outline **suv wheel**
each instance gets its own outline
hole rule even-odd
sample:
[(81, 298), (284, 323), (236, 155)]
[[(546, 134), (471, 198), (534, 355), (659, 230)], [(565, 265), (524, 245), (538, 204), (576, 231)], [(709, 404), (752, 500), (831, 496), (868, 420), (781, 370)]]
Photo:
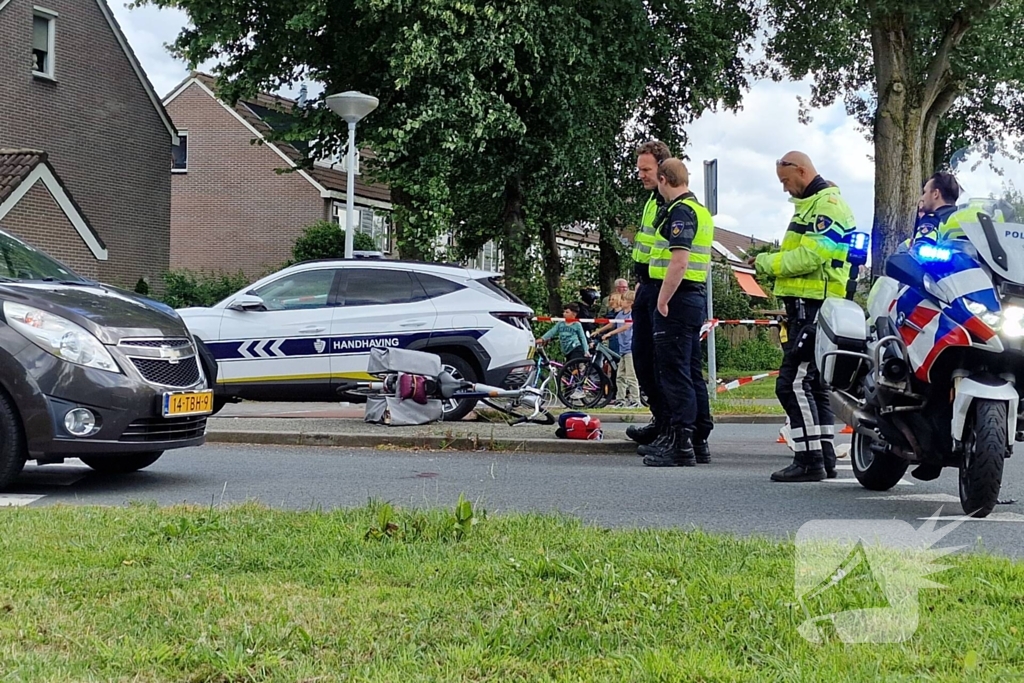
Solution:
[[(448, 371), (456, 378), (474, 382), (479, 381), (473, 368), (469, 363), (459, 356), (449, 353), (439, 353), (438, 355), (444, 369)], [(460, 401), (452, 400), (444, 401), (442, 405), (443, 415), (442, 420), (447, 421), (460, 421), (473, 410), (477, 402), (473, 399)]]

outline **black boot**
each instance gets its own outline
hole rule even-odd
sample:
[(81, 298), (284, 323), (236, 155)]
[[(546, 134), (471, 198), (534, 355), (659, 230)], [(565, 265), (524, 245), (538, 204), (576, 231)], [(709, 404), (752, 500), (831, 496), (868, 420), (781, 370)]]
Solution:
[(693, 440), (693, 448), (695, 452), (696, 462), (699, 464), (710, 464), (711, 460), (711, 456), (708, 443), (706, 440)]
[(792, 464), (786, 468), (773, 473), (771, 477), (771, 481), (782, 482), (818, 482), (824, 480), (827, 476), (824, 466), (822, 451), (812, 451), (807, 453), (798, 455)]
[(641, 427), (634, 425), (629, 426), (626, 431), (626, 437), (643, 446), (652, 444), (658, 437), (662, 431), (657, 418), (652, 418), (648, 424)]
[(837, 455), (833, 443), (829, 440), (823, 440), (822, 444), (823, 464), (827, 479), (835, 479), (837, 476)]
[(648, 444), (642, 444), (637, 447), (637, 454), (641, 456), (645, 456), (651, 453), (659, 452), (665, 448), (666, 441), (670, 438), (671, 429), (665, 429), (660, 431), (654, 441)]
[(696, 459), (689, 432), (679, 428), (670, 428), (667, 433), (667, 437), (663, 440), (658, 440), (661, 448), (655, 451), (649, 447), (643, 461), (645, 466), (656, 467), (696, 466)]

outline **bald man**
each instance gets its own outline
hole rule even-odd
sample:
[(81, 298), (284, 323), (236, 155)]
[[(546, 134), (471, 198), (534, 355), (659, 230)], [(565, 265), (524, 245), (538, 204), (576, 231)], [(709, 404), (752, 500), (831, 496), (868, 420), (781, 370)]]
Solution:
[(793, 151), (776, 162), (777, 178), (795, 206), (794, 215), (787, 229), (779, 252), (759, 255), (752, 262), (758, 273), (775, 276), (774, 294), (784, 302), (787, 313), (784, 343), (784, 357), (776, 385), (776, 393), (789, 419), (795, 450), (794, 463), (772, 474), (772, 480), (782, 482), (813, 482), (836, 477), (836, 459), (834, 445), (834, 416), (830, 407), (828, 393), (822, 385), (814, 357), (816, 314), (827, 297), (844, 297), (851, 271), (847, 258), (850, 237), (856, 229), (853, 213), (841, 196), (838, 188), (821, 178), (807, 154)]

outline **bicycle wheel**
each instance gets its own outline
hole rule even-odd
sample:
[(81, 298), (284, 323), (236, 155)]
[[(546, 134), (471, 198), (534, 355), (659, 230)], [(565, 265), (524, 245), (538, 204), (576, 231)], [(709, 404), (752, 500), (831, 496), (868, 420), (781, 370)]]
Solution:
[[(513, 422), (528, 420), (535, 412), (534, 405), (527, 397), (517, 397), (513, 398), (490, 398), (482, 399), (482, 403), (512, 419), (506, 421)], [(555, 420), (547, 411), (551, 401), (549, 391), (543, 391), (541, 397), (540, 414), (531, 420), (543, 424), (552, 424)], [(539, 378), (536, 367), (529, 376), (527, 382), (523, 384), (524, 389), (530, 387), (539, 389), (544, 383), (544, 373), (542, 369)]]
[(609, 390), (607, 377), (588, 360), (579, 359), (574, 361), (567, 362), (561, 369), (557, 377), (557, 387), (556, 394), (559, 400), (567, 407), (573, 409), (593, 408), (598, 406), (608, 394)]

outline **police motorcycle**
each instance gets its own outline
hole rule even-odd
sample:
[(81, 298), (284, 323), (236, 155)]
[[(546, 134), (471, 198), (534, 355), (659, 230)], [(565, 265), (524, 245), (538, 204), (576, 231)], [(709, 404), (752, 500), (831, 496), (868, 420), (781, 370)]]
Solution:
[[(935, 480), (946, 466), (959, 470), (959, 496), (964, 513), (977, 517), (989, 516), (998, 501), (1005, 458), (1010, 458), (1015, 441), (1024, 441), (1019, 384), (1024, 378), (1024, 225), (994, 222), (988, 213), (978, 212), (978, 222), (961, 224), (968, 240), (952, 240), (934, 244), (918, 243), (888, 259), (884, 272), (869, 292), (867, 316), (852, 299), (828, 299), (820, 310), (815, 351), (819, 369), (831, 391), (832, 409), (855, 430), (850, 453), (854, 474), (864, 489), (887, 491), (899, 482), (910, 465), (917, 466), (911, 475), (922, 480)], [(858, 258), (866, 259), (867, 234), (857, 233)]]

